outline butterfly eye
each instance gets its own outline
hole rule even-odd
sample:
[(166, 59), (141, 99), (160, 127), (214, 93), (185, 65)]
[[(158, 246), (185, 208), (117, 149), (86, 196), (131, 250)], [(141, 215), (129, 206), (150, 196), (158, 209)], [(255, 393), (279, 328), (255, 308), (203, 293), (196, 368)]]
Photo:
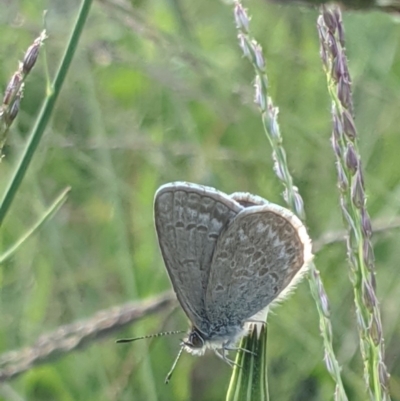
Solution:
[(192, 348), (202, 348), (204, 345), (204, 341), (200, 334), (195, 331), (194, 331), (189, 335), (188, 342)]

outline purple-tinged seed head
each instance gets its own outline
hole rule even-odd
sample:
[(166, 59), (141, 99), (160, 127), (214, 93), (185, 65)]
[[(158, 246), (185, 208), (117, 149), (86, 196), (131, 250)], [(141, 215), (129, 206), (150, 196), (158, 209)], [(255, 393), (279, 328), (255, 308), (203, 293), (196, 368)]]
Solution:
[(355, 176), (355, 178), (352, 183), (351, 192), (351, 196), (353, 204), (359, 209), (363, 208), (365, 204), (366, 201), (365, 194), (358, 172)]
[(350, 171), (351, 175), (354, 175), (358, 169), (358, 158), (353, 145), (349, 143), (346, 150), (345, 155), (345, 160), (347, 169)]
[(265, 76), (256, 75), (255, 84), (254, 83), (255, 91), (255, 96), (254, 100), (255, 102), (259, 107), (262, 112), (265, 112), (267, 109), (268, 101), (268, 97), (266, 93), (267, 92), (266, 87), (266, 81)]
[(346, 63), (347, 65), (347, 60), (345, 55), (343, 52), (339, 52), (338, 54), (336, 66), (336, 73), (338, 77), (338, 78), (345, 77), (346, 77), (347, 72)]
[(376, 291), (376, 280), (375, 271), (371, 269), (369, 272), (369, 281), (374, 291)]
[(47, 37), (46, 32), (47, 31), (43, 30), (38, 38), (36, 38), (32, 45), (29, 47), (25, 53), (21, 67), (20, 67), (23, 74), (28, 74), (34, 66), (38, 58), (40, 48), (43, 44), (44, 41)]
[(260, 45), (256, 42), (253, 42), (253, 47), (255, 58), (255, 63), (258, 69), (263, 72), (265, 71), (265, 60), (262, 53), (262, 49)]
[(343, 109), (342, 116), (343, 124), (344, 128), (344, 132), (346, 136), (350, 141), (354, 141), (357, 135), (357, 133), (353, 118), (349, 111), (347, 109)]
[(322, 311), (325, 317), (329, 318), (330, 316), (329, 303), (327, 295), (322, 286), (323, 285), (319, 285), (318, 287), (319, 291), (318, 290), (320, 300), (321, 300)]
[(371, 321), (370, 327), (369, 328), (369, 332), (372, 339), (376, 347), (377, 346), (378, 346), (382, 340), (382, 328), (380, 323), (377, 319), (375, 315), (373, 315)]
[(274, 151), (273, 156), (274, 163), (273, 168), (273, 169), (277, 177), (282, 181), (286, 180), (285, 179), (285, 173), (280, 163), (276, 158), (276, 155)]
[(339, 190), (343, 193), (347, 191), (349, 186), (348, 180), (341, 164), (339, 162), (336, 163), (337, 168), (338, 180), (338, 186)]
[(361, 211), (361, 226), (363, 233), (365, 237), (370, 238), (372, 234), (372, 229), (370, 217), (367, 210), (364, 208), (362, 208)]
[(337, 135), (335, 135), (334, 128), (330, 139), (331, 141), (331, 145), (337, 158), (340, 158), (342, 154), (341, 148), (340, 147), (338, 141)]
[(19, 90), (20, 86), (21, 86), (22, 78), (20, 71), (18, 71), (14, 73), (7, 86), (5, 92), (3, 99), (3, 104), (8, 105), (13, 98)]
[(337, 21), (335, 16), (332, 12), (332, 11), (325, 7), (323, 9), (323, 19), (325, 24), (329, 30), (332, 34), (335, 34), (337, 27)]
[(369, 283), (364, 280), (363, 281), (362, 287), (363, 301), (368, 310), (372, 313), (377, 303), (375, 294), (372, 288)]
[(31, 71), (35, 64), (38, 58), (40, 46), (41, 46), (41, 43), (37, 43), (35, 40), (35, 43), (30, 46), (27, 50), (24, 56), (22, 64), (22, 71), (25, 75), (29, 73)]
[(362, 187), (365, 191), (365, 186), (364, 175), (362, 165), (362, 161), (363, 160), (359, 159), (358, 172), (359, 177), (358, 177), (360, 181)]
[(246, 33), (249, 32), (249, 22), (250, 20), (248, 16), (246, 11), (240, 3), (236, 3), (234, 9), (234, 14), (236, 25), (237, 28), (245, 31)]
[(343, 135), (343, 125), (340, 118), (337, 113), (337, 110), (335, 106), (333, 106), (331, 112), (333, 120), (333, 135), (335, 136), (336, 142), (337, 144), (340, 141)]
[(344, 25), (343, 27), (342, 19), (340, 11), (336, 9), (335, 12), (335, 13), (337, 16), (337, 28), (339, 41), (343, 49), (344, 47), (345, 49)]
[(263, 95), (262, 94), (261, 89), (261, 85), (260, 78), (257, 74), (254, 85), (255, 92), (254, 97), (254, 101), (258, 106), (261, 110), (265, 110), (266, 105), (265, 104), (264, 100), (265, 100)]
[(333, 362), (331, 358), (329, 353), (325, 350), (325, 353), (324, 358), (326, 366), (328, 371), (331, 375), (335, 375), (334, 363)]
[(301, 220), (304, 220), (305, 217), (304, 204), (303, 200), (300, 194), (299, 193), (298, 188), (294, 186), (293, 188), (294, 196), (294, 206), (296, 215), (299, 216)]
[(351, 107), (351, 87), (347, 80), (344, 76), (340, 76), (338, 80), (337, 91), (337, 95), (343, 107), (347, 109)]
[(10, 124), (13, 122), (17, 115), (20, 109), (20, 101), (21, 99), (20, 94), (17, 94), (9, 110), (7, 118), (8, 120), (8, 124)]
[(328, 44), (327, 48), (329, 52), (331, 57), (334, 59), (336, 59), (338, 54), (338, 49), (335, 36), (330, 32), (328, 32), (327, 37), (327, 44)]
[(270, 98), (267, 99), (268, 103), (268, 107), (267, 105), (268, 110), (269, 120), (269, 129), (271, 138), (278, 144), (282, 144), (282, 139), (279, 128), (278, 121), (279, 108), (272, 105)]
[(374, 255), (374, 251), (370, 242), (369, 239), (364, 239), (363, 242), (363, 259), (368, 269), (368, 270), (373, 271), (374, 269), (374, 263), (375, 259)]
[(245, 57), (251, 59), (251, 51), (249, 47), (248, 43), (244, 34), (243, 33), (239, 33), (238, 36), (239, 46), (242, 50), (243, 53)]

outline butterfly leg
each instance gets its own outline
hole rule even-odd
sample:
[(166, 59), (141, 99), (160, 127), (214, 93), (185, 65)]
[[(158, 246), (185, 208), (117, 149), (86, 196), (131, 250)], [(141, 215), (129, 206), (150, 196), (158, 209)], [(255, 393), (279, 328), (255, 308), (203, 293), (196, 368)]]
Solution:
[(233, 344), (229, 342), (228, 342), (224, 344), (223, 345), (222, 349), (226, 351), (230, 350), (235, 351), (241, 351), (255, 356), (257, 355), (256, 353), (245, 348), (237, 347)]
[(221, 347), (222, 353), (220, 352), (216, 349), (214, 351), (217, 356), (224, 361), (231, 367), (238, 366), (240, 367), (237, 363), (227, 357), (226, 352), (227, 350), (224, 346), (222, 349)]
[(238, 347), (231, 347), (233, 348), (228, 348), (226, 349), (237, 351), (241, 351), (252, 355), (257, 356), (257, 353), (254, 352), (244, 348)]

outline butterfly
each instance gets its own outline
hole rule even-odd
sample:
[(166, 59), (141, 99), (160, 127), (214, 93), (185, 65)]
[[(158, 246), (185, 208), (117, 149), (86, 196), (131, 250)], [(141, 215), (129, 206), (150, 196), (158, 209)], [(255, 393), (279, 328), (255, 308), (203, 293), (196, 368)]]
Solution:
[[(154, 220), (161, 253), (171, 282), (181, 307), (191, 322), (190, 332), (182, 342), (180, 351), (166, 379), (167, 383), (183, 350), (195, 355), (203, 355), (206, 349), (212, 349), (216, 355), (231, 365), (234, 363), (227, 356), (228, 350), (237, 350), (236, 342), (247, 333), (246, 324), (273, 302), (281, 298), (301, 277), (312, 257), (311, 243), (303, 223), (289, 210), (269, 202), (260, 197), (245, 193), (225, 194), (213, 188), (185, 182), (174, 182), (162, 186), (156, 191), (154, 203)], [(134, 339), (120, 340), (126, 342)]]

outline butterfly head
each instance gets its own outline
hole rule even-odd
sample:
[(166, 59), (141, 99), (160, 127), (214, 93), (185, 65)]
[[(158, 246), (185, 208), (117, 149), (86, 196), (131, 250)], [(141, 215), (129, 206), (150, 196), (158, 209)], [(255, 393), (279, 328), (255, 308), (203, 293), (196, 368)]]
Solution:
[(233, 349), (238, 340), (248, 333), (248, 327), (244, 327), (244, 323), (239, 325), (223, 326), (218, 328), (217, 330), (211, 330), (210, 334), (206, 334), (202, 332), (197, 328), (193, 327), (186, 338), (181, 343), (182, 349), (193, 355), (201, 356), (205, 353), (206, 349), (212, 350), (218, 354), (218, 350), (225, 349), (223, 350)]
[(188, 335), (182, 342), (182, 346), (184, 350), (191, 354), (196, 355), (203, 355), (207, 347), (207, 344), (203, 334), (196, 328), (194, 326)]
[(181, 342), (181, 348), (169, 372), (166, 377), (165, 382), (166, 384), (170, 381), (172, 374), (183, 351), (184, 350), (189, 353), (195, 355), (199, 355), (199, 356), (203, 355), (205, 351), (207, 346), (207, 342), (204, 337), (205, 337), (197, 328), (193, 327), (186, 338)]

